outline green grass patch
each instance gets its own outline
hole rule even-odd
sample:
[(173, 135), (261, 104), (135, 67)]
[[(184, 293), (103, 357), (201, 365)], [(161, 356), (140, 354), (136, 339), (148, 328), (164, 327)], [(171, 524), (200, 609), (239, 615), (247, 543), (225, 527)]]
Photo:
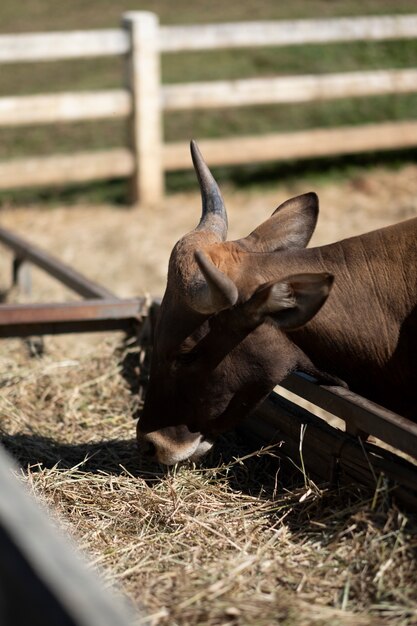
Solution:
[(240, 136), (276, 132), (296, 131), (319, 127), (326, 128), (337, 126), (357, 125), (363, 123), (374, 123), (395, 120), (415, 119), (417, 115), (417, 93), (401, 96), (382, 96), (364, 99), (354, 98), (331, 101), (288, 105), (273, 105), (241, 108), (238, 112), (234, 109), (212, 109), (204, 111), (195, 111), (173, 112), (166, 116), (165, 125), (165, 137), (167, 141), (176, 141), (186, 138), (217, 138), (229, 135)]
[(117, 57), (83, 59), (38, 63), (27, 63), (4, 65), (0, 65), (0, 96), (16, 96), (33, 94), (56, 93), (67, 91), (86, 91), (104, 89), (119, 88), (123, 86), (124, 72), (122, 59)]
[(41, 156), (74, 152), (81, 152), (93, 150), (97, 150), (126, 145), (128, 136), (127, 125), (124, 120), (110, 120), (71, 124), (62, 124), (17, 128), (6, 128), (0, 129), (0, 159), (8, 159), (33, 156), (37, 155)]
[(260, 77), (266, 77), (275, 75), (310, 74), (323, 74), (327, 72), (342, 72), (415, 67), (417, 55), (417, 40), (401, 40), (395, 41), (333, 43), (322, 45), (310, 45), (243, 49), (186, 52), (164, 55), (162, 65), (163, 83), (175, 83)]

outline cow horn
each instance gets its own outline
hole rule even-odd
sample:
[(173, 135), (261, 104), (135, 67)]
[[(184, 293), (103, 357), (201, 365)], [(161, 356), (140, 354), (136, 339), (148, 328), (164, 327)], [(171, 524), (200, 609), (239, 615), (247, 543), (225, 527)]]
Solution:
[(194, 291), (190, 297), (190, 306), (200, 313), (210, 315), (231, 307), (235, 304), (238, 298), (238, 291), (234, 282), (225, 274), (216, 267), (205, 255), (201, 250), (197, 250), (194, 255), (196, 261), (205, 280), (201, 283), (196, 283)]
[(217, 234), (220, 241), (225, 241), (227, 236), (227, 230), (228, 226), (227, 215), (223, 199), (219, 188), (214, 178), (204, 160), (196, 143), (193, 139), (190, 144), (191, 154), (195, 171), (199, 182), (202, 199), (202, 215), (196, 230), (208, 230)]

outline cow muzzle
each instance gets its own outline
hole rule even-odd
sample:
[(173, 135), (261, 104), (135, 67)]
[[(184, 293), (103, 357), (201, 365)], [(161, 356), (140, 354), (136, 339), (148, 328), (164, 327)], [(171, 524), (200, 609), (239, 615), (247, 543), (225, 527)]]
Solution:
[(211, 448), (213, 444), (209, 441), (200, 433), (191, 433), (185, 425), (164, 428), (154, 431), (146, 433), (141, 431), (138, 423), (137, 434), (138, 445), (140, 454), (153, 459), (164, 465), (173, 465), (179, 462), (187, 460), (196, 461), (205, 455)]

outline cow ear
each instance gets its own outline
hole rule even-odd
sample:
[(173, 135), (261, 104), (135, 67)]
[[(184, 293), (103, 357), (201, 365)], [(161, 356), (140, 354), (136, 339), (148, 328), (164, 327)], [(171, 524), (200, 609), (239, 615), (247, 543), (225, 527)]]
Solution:
[(327, 273), (318, 273), (316, 274), (301, 274), (290, 276), (278, 282), (262, 284), (253, 295), (247, 304), (249, 311), (260, 319), (266, 316), (272, 316), (282, 330), (294, 330), (303, 326), (319, 311), (329, 295), (333, 282), (333, 276)]
[(265, 252), (272, 252), (279, 249), (298, 248), (306, 247), (314, 231), (317, 221), (319, 206), (318, 198), (315, 193), (310, 192), (291, 199), (280, 205), (274, 212), (271, 217), (260, 225), (247, 237), (241, 241), (242, 245), (250, 251)]

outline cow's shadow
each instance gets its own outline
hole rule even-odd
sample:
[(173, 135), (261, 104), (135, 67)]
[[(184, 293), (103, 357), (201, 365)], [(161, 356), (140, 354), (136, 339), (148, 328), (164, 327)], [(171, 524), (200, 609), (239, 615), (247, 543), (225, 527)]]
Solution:
[[(127, 472), (133, 476), (140, 477), (142, 473), (153, 474), (157, 477), (165, 474), (162, 465), (139, 455), (135, 439), (110, 439), (97, 442), (77, 443), (64, 443), (38, 433), (24, 433), (12, 434), (2, 433), (0, 441), (23, 469), (29, 467), (36, 471), (36, 467), (50, 469), (54, 467), (65, 470), (76, 468), (89, 473), (105, 473), (117, 475)], [(225, 464), (233, 463), (242, 453), (249, 453), (249, 449), (242, 450), (239, 441), (234, 441), (234, 436), (231, 434), (221, 438), (210, 454), (203, 461), (201, 466), (205, 468), (215, 468)], [(245, 467), (245, 461), (236, 464), (240, 468)]]
[[(24, 471), (30, 466), (31, 471), (47, 469), (69, 470), (73, 469), (80, 472), (118, 476), (125, 474), (144, 480), (151, 485), (170, 475), (172, 470), (140, 455), (134, 439), (120, 440), (105, 440), (98, 442), (76, 443), (64, 443), (38, 433), (24, 433), (12, 434), (2, 433), (0, 442)], [(232, 489), (252, 496), (270, 498), (279, 490), (296, 488), (302, 484), (298, 470), (276, 456), (273, 450), (259, 452), (254, 445), (248, 444), (239, 433), (229, 433), (218, 439), (212, 450), (199, 464), (200, 468), (211, 473), (212, 478), (226, 479)], [(285, 479), (283, 484), (282, 474)]]
[(139, 457), (134, 440), (104, 440), (99, 442), (77, 443), (70, 443), (60, 442), (40, 434), (26, 434), (2, 435), (1, 440), (3, 445), (22, 468), (30, 467), (33, 472), (38, 469), (49, 469), (56, 468), (62, 470), (76, 469), (88, 473), (102, 473), (114, 475), (120, 475), (127, 472), (136, 477), (140, 477), (142, 473), (154, 473), (156, 477), (162, 474), (161, 469)]

